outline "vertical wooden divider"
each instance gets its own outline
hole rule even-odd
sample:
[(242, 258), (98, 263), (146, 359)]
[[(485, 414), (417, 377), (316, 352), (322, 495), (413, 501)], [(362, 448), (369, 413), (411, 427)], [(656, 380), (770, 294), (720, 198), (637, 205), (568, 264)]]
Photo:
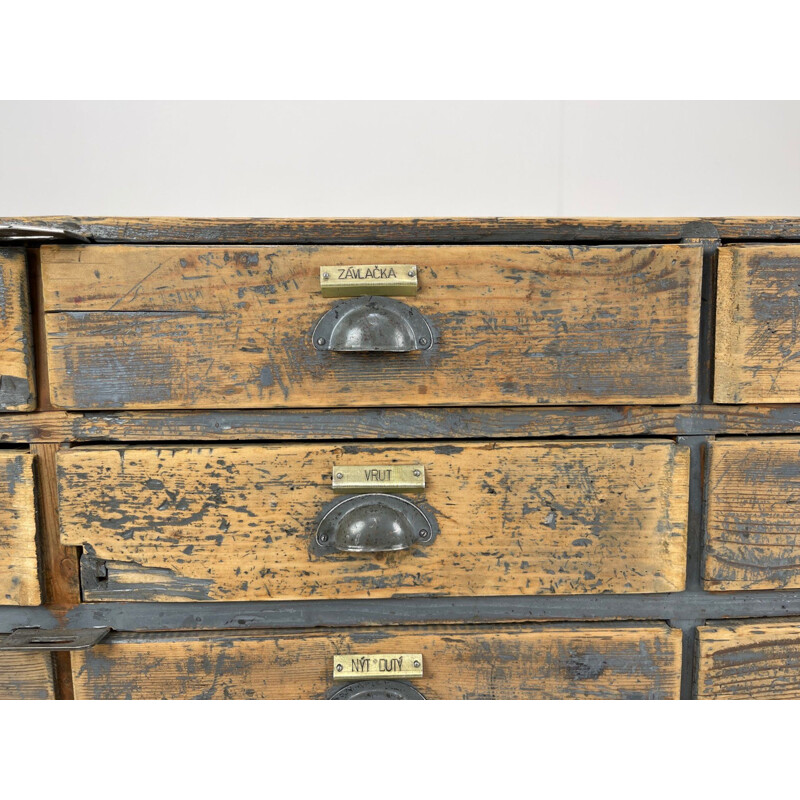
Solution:
[[(44, 601), (49, 606), (69, 606), (80, 602), (78, 548), (61, 546), (60, 539), (58, 508), (58, 498), (55, 456), (59, 448), (69, 443), (59, 441), (30, 443), (30, 451), (34, 455), (38, 506), (37, 510), (40, 563)], [(27, 248), (27, 254), (37, 391), (37, 412), (52, 410), (50, 397), (45, 338), (43, 301), (40, 256), (38, 248)], [(72, 680), (70, 652), (52, 653), (56, 699), (74, 699)]]

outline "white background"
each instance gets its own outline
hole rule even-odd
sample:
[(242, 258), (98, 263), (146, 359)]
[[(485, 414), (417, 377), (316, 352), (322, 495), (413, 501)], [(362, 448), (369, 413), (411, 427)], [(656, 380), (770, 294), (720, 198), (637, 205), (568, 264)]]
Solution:
[(46, 215), (274, 217), (313, 216), (701, 216), (800, 214), (800, 102), (561, 102), (388, 102), (42, 102), (0, 102), (0, 216)]

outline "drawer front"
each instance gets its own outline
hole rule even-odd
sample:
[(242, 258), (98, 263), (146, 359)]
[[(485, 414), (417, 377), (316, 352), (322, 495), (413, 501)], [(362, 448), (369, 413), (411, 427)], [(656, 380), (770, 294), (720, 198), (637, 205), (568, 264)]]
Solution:
[[(702, 249), (694, 245), (603, 247), (460, 246), (170, 247), (88, 245), (42, 247), (42, 263), (50, 386), (54, 405), (68, 409), (382, 406), (655, 403), (680, 403), (696, 401)], [(417, 352), (369, 353), (317, 350), (310, 334), (318, 320), (341, 300), (321, 297), (320, 266), (367, 264), (414, 265), (419, 275), (419, 293), (402, 301), (426, 318), (433, 342)], [(376, 328), (385, 332), (392, 325), (381, 319)]]
[(32, 330), (25, 256), (24, 251), (0, 247), (0, 412), (33, 410), (36, 404), (32, 344)]
[(698, 628), (698, 677), (697, 696), (701, 699), (800, 699), (800, 624), (796, 621), (770, 620), (765, 619), (747, 623), (711, 624)]
[[(28, 653), (9, 651), (0, 653), (0, 700), (21, 700), (54, 699), (55, 695), (51, 654), (44, 652)], [(0, 641), (7, 637), (0, 635)]]
[[(319, 445), (153, 448), (78, 448), (58, 453), (59, 495), (62, 543), (83, 547), (82, 580), (86, 600), (248, 600), (388, 597), (408, 595), (483, 595), (671, 592), (684, 587), (688, 500), (688, 450), (668, 441), (644, 442), (484, 443), (428, 445), (409, 447)], [(399, 552), (318, 552), (312, 541), (322, 509), (342, 497), (331, 492), (332, 464), (422, 464), (428, 485), (422, 495), (405, 496), (432, 518), (439, 534)], [(354, 512), (349, 521), (356, 526), (368, 524)], [(385, 526), (405, 525), (394, 517)]]
[(718, 268), (715, 374), (714, 400), (718, 403), (781, 403), (800, 402), (800, 245), (745, 245), (724, 247), (720, 250)]
[(117, 635), (90, 650), (77, 652), (72, 656), (75, 699), (323, 699), (343, 684), (332, 680), (334, 655), (422, 654), (423, 676), (408, 681), (427, 699), (677, 699), (680, 685), (681, 632), (660, 624), (633, 626), (594, 625), (452, 626), (273, 633)]
[(10, 451), (0, 451), (0, 605), (39, 605), (41, 601), (37, 554), (33, 462), (33, 455)]
[(706, 531), (704, 578), (706, 588), (711, 590), (788, 589), (800, 587), (800, 520), (796, 512), (800, 504), (800, 437), (776, 439), (727, 439), (714, 441), (710, 446), (707, 472)]

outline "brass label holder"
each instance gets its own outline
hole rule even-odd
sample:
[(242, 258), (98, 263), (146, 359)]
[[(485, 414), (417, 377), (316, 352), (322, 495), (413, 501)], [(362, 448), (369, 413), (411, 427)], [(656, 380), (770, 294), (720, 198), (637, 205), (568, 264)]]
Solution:
[(423, 677), (423, 659), (422, 654), (359, 654), (333, 655), (333, 677), (335, 681), (371, 680), (387, 678), (402, 679), (419, 678)]
[(381, 465), (334, 465), (332, 473), (332, 489), (336, 493), (383, 492), (387, 493), (400, 492), (422, 492), (426, 486), (425, 469), (422, 464), (383, 464)]
[(416, 296), (418, 288), (418, 269), (416, 265), (404, 264), (372, 264), (368, 265), (320, 266), (320, 289), (323, 297), (349, 297), (365, 295), (382, 296)]

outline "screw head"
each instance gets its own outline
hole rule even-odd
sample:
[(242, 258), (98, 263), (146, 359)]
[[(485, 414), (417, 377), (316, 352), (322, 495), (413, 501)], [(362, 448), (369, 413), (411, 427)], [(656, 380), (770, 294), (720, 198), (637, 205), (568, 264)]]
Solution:
[(420, 530), (418, 534), (420, 539), (426, 540), (425, 539), (429, 538), (430, 534), (429, 530), (423, 529), (421, 530)]
[(320, 543), (326, 543), (328, 540), (328, 534), (324, 533), (320, 533), (317, 538)]
[(337, 664), (336, 666), (336, 670), (337, 672), (341, 672), (343, 669), (343, 665), (341, 664)]
[(339, 472), (336, 474), (336, 478), (338, 479), (342, 479), (343, 477), (343, 473)]
[(427, 342), (427, 338), (423, 337), (422, 336), (419, 340), (419, 344), (423, 346), (427, 345), (428, 341)]
[(326, 280), (330, 278), (329, 273), (325, 272), (322, 276), (324, 280)]
[(416, 271), (416, 270), (412, 268), (408, 271), (408, 275), (409, 277), (413, 277), (415, 275)]
[(316, 341), (316, 342), (318, 346), (322, 346), (324, 345), (326, 340), (322, 337), (319, 337)]
[(419, 477), (421, 475), (421, 471), (419, 469), (415, 469), (414, 471), (413, 469), (413, 474), (415, 477)]
[(413, 665), (415, 668), (419, 668), (420, 666), (420, 661), (418, 660), (414, 660)]

